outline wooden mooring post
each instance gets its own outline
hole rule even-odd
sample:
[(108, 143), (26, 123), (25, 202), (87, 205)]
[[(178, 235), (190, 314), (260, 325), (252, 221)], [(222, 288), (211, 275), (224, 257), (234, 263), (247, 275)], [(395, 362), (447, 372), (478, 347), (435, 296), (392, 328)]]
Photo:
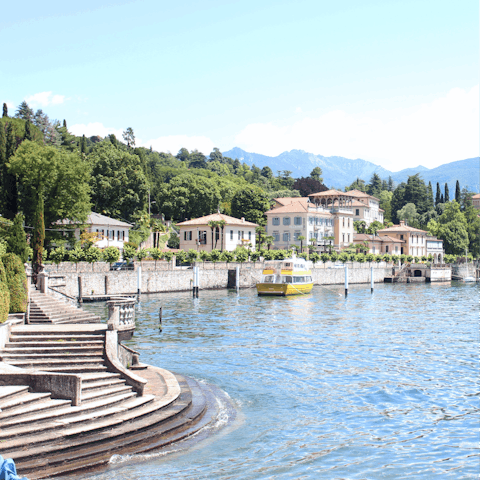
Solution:
[(348, 267), (349, 266), (345, 265), (345, 297), (349, 296), (348, 295)]

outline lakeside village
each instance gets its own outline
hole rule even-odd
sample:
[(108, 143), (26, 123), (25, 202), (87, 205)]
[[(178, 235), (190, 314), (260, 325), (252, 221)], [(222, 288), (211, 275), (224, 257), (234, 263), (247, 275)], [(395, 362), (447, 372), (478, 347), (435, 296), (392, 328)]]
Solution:
[[(140, 362), (139, 354), (121, 342), (132, 337), (135, 329), (135, 303), (139, 294), (206, 289), (251, 287), (261, 282), (269, 262), (301, 257), (311, 263), (310, 283), (322, 285), (383, 282), (444, 282), (479, 278), (480, 195), (458, 185), (451, 201), (447, 183), (442, 191), (438, 182), (435, 200), (431, 183), (427, 186), (417, 173), (399, 186), (374, 174), (368, 184), (359, 179), (342, 190), (325, 186), (318, 166), (308, 178), (293, 179), (287, 171), (275, 176), (269, 167), (257, 168), (223, 156), (216, 148), (208, 158), (198, 151), (180, 150), (176, 156), (136, 147), (133, 129), (125, 130), (122, 143), (114, 137), (74, 137), (65, 123), (52, 122), (43, 111), (33, 112), (24, 101), (12, 118), (5, 104), (0, 122), (0, 428), (1, 455), (16, 462), (6, 461), (1, 468), (36, 479), (107, 464), (112, 454), (148, 452), (197, 433), (216, 417), (214, 393), (191, 378)], [(82, 301), (107, 300), (108, 320), (82, 310)]]

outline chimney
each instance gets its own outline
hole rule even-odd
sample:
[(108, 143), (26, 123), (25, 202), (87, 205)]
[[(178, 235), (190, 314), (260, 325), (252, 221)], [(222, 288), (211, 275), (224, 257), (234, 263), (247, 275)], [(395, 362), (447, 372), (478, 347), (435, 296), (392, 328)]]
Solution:
[(400, 226), (405, 226), (405, 221), (404, 220), (400, 220)]
[(242, 217), (241, 218), (242, 223), (245, 223), (245, 219), (246, 218)]

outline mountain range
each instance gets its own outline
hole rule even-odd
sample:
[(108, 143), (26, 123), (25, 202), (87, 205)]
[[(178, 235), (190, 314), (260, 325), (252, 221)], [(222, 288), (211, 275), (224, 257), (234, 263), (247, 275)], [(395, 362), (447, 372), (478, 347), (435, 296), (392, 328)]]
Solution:
[(457, 179), (461, 188), (466, 187), (471, 191), (480, 192), (480, 157), (454, 161), (431, 169), (421, 166), (406, 169), (396, 172), (392, 172), (371, 162), (361, 159), (350, 159), (338, 156), (325, 157), (321, 155), (317, 155), (300, 150), (292, 150), (273, 157), (245, 151), (237, 147), (223, 153), (223, 155), (244, 162), (251, 167), (253, 164), (260, 168), (267, 166), (274, 172), (287, 170), (292, 172), (292, 178), (307, 177), (316, 166), (321, 167), (323, 175), (324, 184), (331, 188), (343, 189), (359, 178), (368, 183), (374, 173), (378, 174), (381, 178), (387, 180), (390, 175), (396, 184), (407, 181), (409, 176), (419, 173), (421, 177), (426, 183), (431, 182), (435, 193), (437, 181), (441, 186), (443, 191), (444, 184), (448, 183), (450, 192), (454, 192)]

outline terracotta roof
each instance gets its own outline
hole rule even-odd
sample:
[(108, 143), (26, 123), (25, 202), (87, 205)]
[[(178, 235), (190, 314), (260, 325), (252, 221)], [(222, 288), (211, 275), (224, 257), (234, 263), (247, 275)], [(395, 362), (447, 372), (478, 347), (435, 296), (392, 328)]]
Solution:
[(480, 199), (480, 193), (474, 195), (473, 194), (472, 199)]
[(298, 202), (304, 204), (308, 203), (308, 197), (278, 197), (280, 198), (275, 198), (274, 200), (284, 206), (290, 204)]
[(352, 205), (353, 207), (357, 206), (369, 208), (369, 206), (362, 202), (355, 199), (352, 200)]
[(323, 192), (314, 193), (309, 195), (309, 197), (320, 197), (339, 196), (345, 196), (346, 194), (347, 193), (343, 192), (333, 189), (328, 190)]
[(274, 208), (266, 212), (266, 214), (273, 213), (304, 213), (308, 211), (308, 208), (306, 202), (305, 204), (301, 202), (296, 202), (294, 203), (288, 204), (283, 206)]
[(394, 226), (384, 229), (378, 230), (377, 233), (384, 233), (388, 235), (389, 231), (390, 233), (399, 232), (411, 232), (426, 233), (428, 232), (420, 229), (419, 229), (406, 225), (394, 225)]
[(355, 189), (346, 192), (343, 194), (354, 197), (368, 198), (372, 198), (378, 201), (379, 201), (379, 199), (373, 196), (361, 191)]
[(405, 243), (405, 241), (385, 235), (386, 236), (377, 236), (369, 234), (362, 234), (354, 233), (353, 238), (354, 241), (369, 241), (384, 242), (401, 243)]
[(227, 225), (239, 225), (256, 227), (258, 224), (250, 222), (241, 219), (218, 213), (213, 214), (189, 220), (175, 224), (178, 226), (184, 226), (207, 225), (211, 221), (219, 221), (224, 220)]

